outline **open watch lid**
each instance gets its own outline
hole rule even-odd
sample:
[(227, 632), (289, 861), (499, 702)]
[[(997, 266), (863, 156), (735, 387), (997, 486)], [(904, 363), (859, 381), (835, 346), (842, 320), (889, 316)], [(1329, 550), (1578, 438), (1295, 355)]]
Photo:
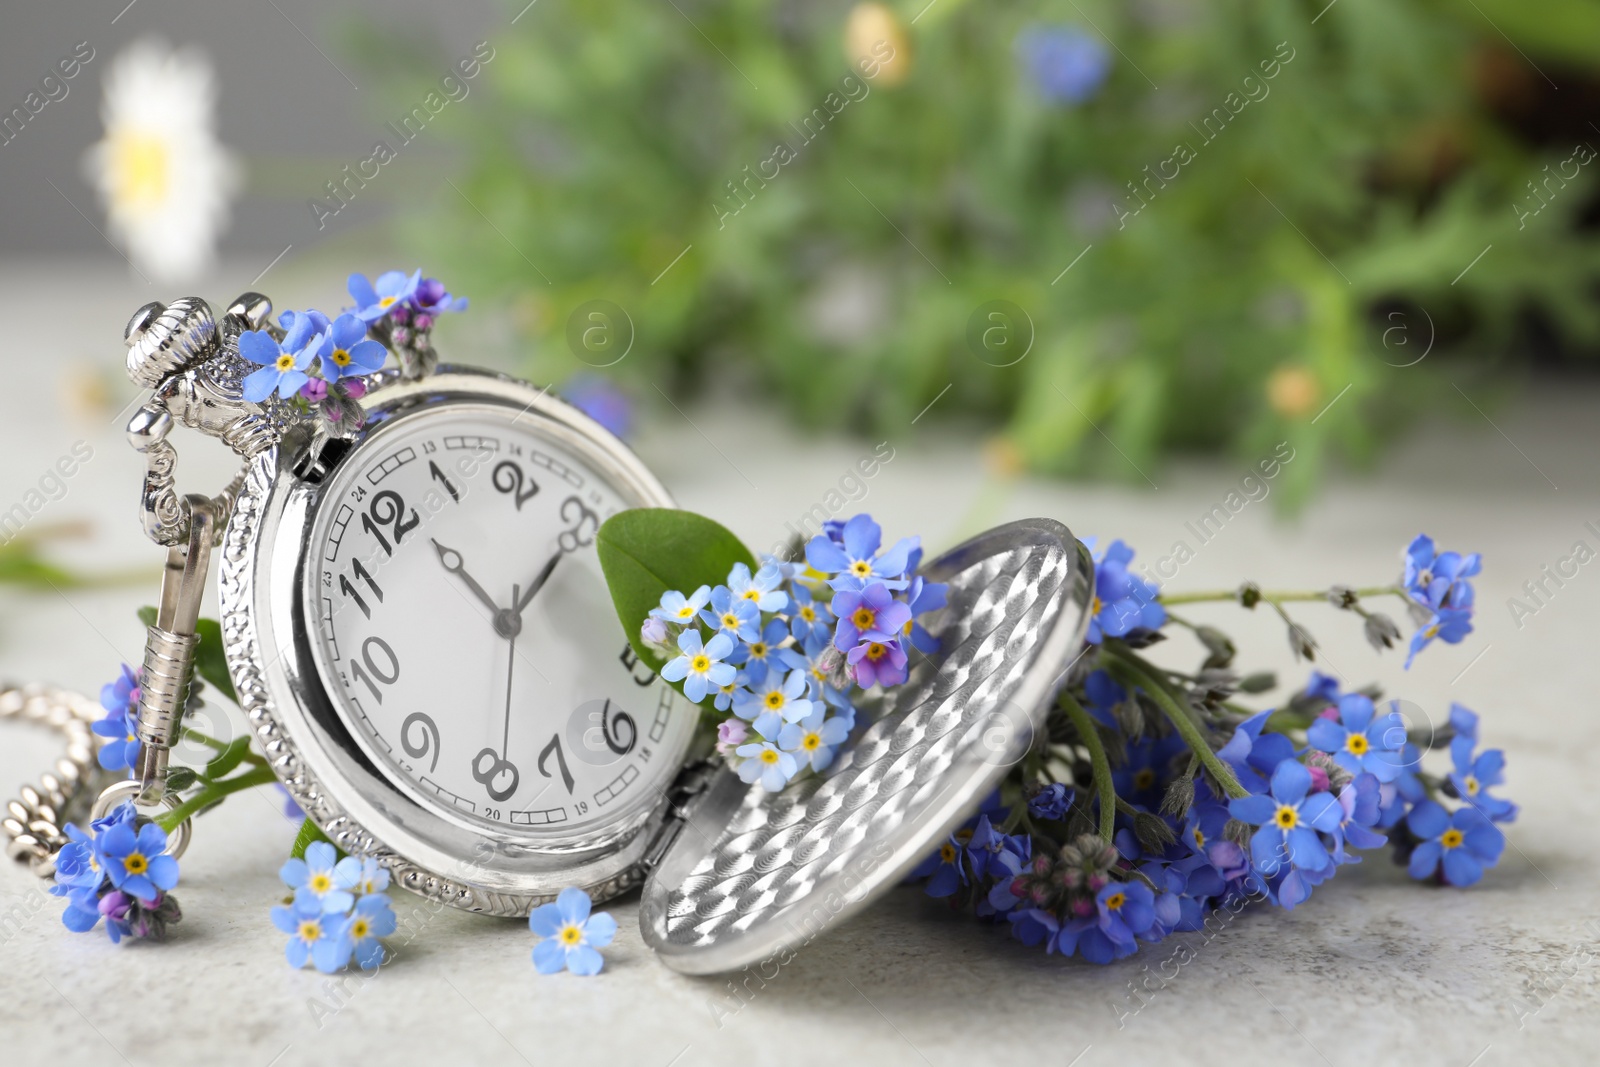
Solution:
[(962, 544), (920, 570), (930, 580), (948, 583), (947, 606), (928, 620), (942, 647), (934, 658), (921, 657), (905, 683), (888, 691), (871, 724), (829, 770), (773, 794), (723, 768), (684, 814), (684, 824), (644, 887), (640, 916), (643, 938), (676, 970), (697, 975), (728, 971), (795, 950), (895, 886), (980, 804), (1029, 747), (1081, 646), (1090, 617), (1094, 570), (1089, 551), (1058, 521), (1034, 518), (997, 527)]

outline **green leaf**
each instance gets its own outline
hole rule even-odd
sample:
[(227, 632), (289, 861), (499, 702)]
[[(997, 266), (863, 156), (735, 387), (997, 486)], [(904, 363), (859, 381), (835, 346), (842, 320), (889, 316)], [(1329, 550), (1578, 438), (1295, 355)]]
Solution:
[[(298, 832), (291, 851), (292, 858), (303, 859), (308, 845), (319, 841), (334, 844), (311, 819), (307, 818), (303, 822)], [(345, 854), (334, 845), (336, 852), (341, 859)]]
[(250, 751), (250, 736), (236, 738), (206, 764), (203, 773), (206, 778), (213, 780), (221, 779), (238, 766)]
[(140, 621), (146, 628), (155, 626), (158, 618), (158, 607), (147, 605), (138, 609), (137, 614)]
[[(666, 660), (643, 644), (639, 630), (649, 611), (659, 605), (662, 594), (672, 589), (691, 594), (698, 586), (724, 584), (733, 564), (743, 562), (753, 570), (758, 566), (751, 552), (728, 529), (705, 517), (677, 509), (633, 509), (618, 513), (604, 523), (597, 534), (597, 551), (621, 624), (635, 653), (645, 665), (658, 672)], [(682, 693), (680, 682), (673, 687)]]
[(237, 704), (238, 700), (226, 662), (221, 639), (220, 623), (216, 620), (202, 618), (198, 620), (196, 631), (200, 638), (195, 657), (195, 669), (202, 677), (230, 701)]

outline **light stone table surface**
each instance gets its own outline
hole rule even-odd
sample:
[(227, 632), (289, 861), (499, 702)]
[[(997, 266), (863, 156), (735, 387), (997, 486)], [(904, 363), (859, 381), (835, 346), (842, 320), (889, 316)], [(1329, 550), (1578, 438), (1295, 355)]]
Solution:
[[(1172, 590), (1230, 586), (1246, 576), (1274, 586), (1388, 581), (1408, 538), (1426, 529), (1448, 546), (1485, 553), (1476, 632), (1464, 645), (1429, 649), (1412, 672), (1365, 647), (1353, 618), (1313, 604), (1299, 610), (1352, 687), (1371, 680), (1441, 717), (1455, 699), (1483, 713), (1482, 737), (1509, 753), (1509, 794), (1523, 806), (1502, 863), (1470, 892), (1420, 887), (1376, 852), (1294, 911), (1250, 910), (1212, 939), (1184, 934), (1195, 958), (1169, 980), (1160, 977), (1165, 946), (1103, 968), (1043, 955), (904, 887), (804, 948), (777, 978), (735, 997), (726, 979), (683, 978), (659, 963), (638, 937), (634, 897), (610, 904), (622, 927), (599, 979), (537, 976), (524, 923), (427, 910), (420, 931), (376, 977), (343, 983), (287, 968), (266, 911), (280, 892), (276, 874), (295, 832), (268, 789), (236, 797), (200, 820), (179, 893), (186, 914), (170, 944), (121, 946), (63, 929), (57, 903), (21, 865), (0, 866), (0, 1059), (9, 1064), (580, 1063), (671, 1065), (861, 1062), (930, 1064), (1321, 1063), (1339, 1066), (1593, 1063), (1600, 1043), (1599, 724), (1595, 696), (1600, 563), (1585, 565), (1519, 627), (1506, 601), (1581, 540), (1600, 549), (1600, 398), (1595, 380), (1534, 385), (1509, 404), (1474, 413), (1448, 384), (1465, 369), (1427, 364), (1446, 415), (1409, 438), (1368, 475), (1336, 477), (1299, 519), (1285, 523), (1263, 502), (1244, 508), (1169, 583)], [(94, 455), (34, 522), (90, 522), (88, 537), (61, 545), (60, 558), (85, 569), (156, 568), (161, 557), (140, 535), (133, 512), (141, 466), (120, 433), (133, 390), (120, 384), (121, 326), (137, 304), (164, 295), (105, 265), (0, 263), (8, 305), (0, 511), (21, 497), (79, 439)], [(861, 501), (892, 533), (919, 532), (934, 550), (992, 523), (1039, 514), (1062, 518), (1080, 535), (1121, 536), (1158, 557), (1239, 480), (1243, 462), (1172, 463), (1147, 472), (1158, 487), (997, 479), (984, 463), (980, 436), (931, 418), (888, 439), (895, 452)], [(878, 442), (801, 436), (765, 410), (711, 402), (646, 424), (635, 445), (686, 507), (714, 515), (763, 549)], [(0, 593), (0, 678), (52, 680), (91, 691), (141, 648), (133, 609), (154, 599), (154, 584), (40, 594)], [(1228, 626), (1244, 651), (1240, 663), (1302, 678), (1272, 617), (1221, 604), (1188, 611)], [(55, 737), (0, 723), (0, 788), (7, 797), (54, 757)], [(260, 285), (286, 304), (336, 304), (341, 277), (332, 266), (283, 268)], [(510, 366), (504, 332), (488, 317), (441, 339), (449, 358)], [(184, 485), (221, 486), (230, 457), (179, 439)], [(95, 367), (113, 384), (98, 412), (60, 400)], [(203, 295), (221, 306), (260, 268), (239, 265)], [(1173, 664), (1193, 662), (1182, 634), (1161, 650)], [(735, 472), (699, 432), (740, 464)], [(1156, 991), (1131, 1000), (1130, 982)], [(421, 903), (397, 893), (402, 914)]]

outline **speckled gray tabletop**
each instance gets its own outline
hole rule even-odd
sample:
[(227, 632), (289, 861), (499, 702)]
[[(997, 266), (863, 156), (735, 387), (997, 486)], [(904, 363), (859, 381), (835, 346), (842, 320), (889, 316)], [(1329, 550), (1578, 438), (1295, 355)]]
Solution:
[[(1453, 699), (1482, 712), (1485, 742), (1508, 750), (1508, 794), (1523, 806), (1503, 861), (1472, 891), (1424, 889), (1376, 852), (1294, 912), (1248, 911), (1213, 936), (1179, 935), (1194, 957), (1179, 969), (1166, 945), (1104, 968), (1045, 956), (905, 888), (807, 946), (775, 978), (687, 979), (662, 966), (638, 938), (634, 898), (610, 904), (622, 927), (600, 979), (537, 976), (525, 924), (441, 911), (400, 893), (395, 904), (413, 932), (377, 976), (336, 978), (288, 969), (267, 913), (294, 830), (268, 790), (236, 797), (201, 820), (180, 889), (186, 917), (169, 945), (120, 947), (63, 929), (56, 900), (21, 865), (0, 866), (0, 1026), (8, 1063), (256, 1064), (308, 1062), (742, 1064), (810, 1062), (1107, 1064), (1117, 1062), (1419, 1064), (1593, 1063), (1600, 1036), (1600, 798), (1594, 638), (1600, 620), (1600, 563), (1582, 566), (1518, 621), (1506, 602), (1581, 541), (1599, 547), (1600, 382), (1541, 383), (1504, 408), (1487, 404), (1462, 370), (1430, 362), (1398, 373), (1434, 373), (1445, 417), (1409, 439), (1367, 477), (1337, 477), (1298, 521), (1282, 523), (1265, 503), (1243, 509), (1172, 580), (1170, 589), (1227, 586), (1246, 576), (1278, 586), (1387, 579), (1405, 542), (1419, 530), (1485, 556), (1476, 633), (1462, 646), (1433, 648), (1409, 674), (1365, 646), (1350, 619), (1313, 606), (1303, 610), (1337, 672), (1442, 715)], [(10, 307), (0, 509), (19, 499), (78, 440), (94, 452), (34, 522), (89, 521), (89, 535), (61, 548), (73, 565), (110, 570), (158, 565), (132, 514), (141, 465), (123, 441), (117, 411), (134, 393), (115, 384), (101, 405), (83, 404), (85, 375), (120, 365), (120, 328), (133, 307), (159, 295), (112, 269), (81, 264), (0, 265)], [(1147, 472), (1157, 488), (999, 480), (986, 468), (978, 438), (929, 419), (888, 438), (893, 452), (860, 501), (892, 531), (917, 532), (936, 549), (997, 521), (1043, 514), (1160, 555), (1245, 472), (1226, 461), (1172, 464)], [(782, 423), (728, 404), (648, 423), (635, 444), (685, 506), (719, 517), (757, 547), (770, 545), (878, 441), (800, 437)], [(153, 583), (0, 598), (0, 677), (50, 680), (90, 691), (141, 648), (134, 608), (153, 599)], [(1253, 664), (1299, 678), (1276, 621), (1215, 605)], [(53, 737), (0, 724), (0, 787), (7, 796), (54, 757)], [(332, 301), (340, 274), (331, 266), (280, 271), (260, 284), (283, 303)], [(475, 344), (462, 333), (440, 339), (453, 360), (510, 365), (488, 321)], [(220, 486), (230, 466), (221, 449), (182, 445), (185, 478)], [(260, 266), (229, 271), (204, 296), (225, 303)], [(740, 464), (738, 473), (707, 446), (701, 430)], [(1481, 401), (1483, 413), (1460, 401), (1453, 379)]]

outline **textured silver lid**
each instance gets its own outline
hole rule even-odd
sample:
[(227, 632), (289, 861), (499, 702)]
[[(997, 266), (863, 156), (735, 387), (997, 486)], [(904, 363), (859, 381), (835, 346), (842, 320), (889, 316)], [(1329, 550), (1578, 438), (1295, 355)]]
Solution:
[(692, 806), (683, 828), (645, 885), (640, 913), (643, 938), (676, 970), (697, 975), (728, 971), (773, 958), (782, 965), (809, 940), (853, 914), (898, 882), (980, 804), (1029, 745), (1084, 638), (1092, 593), (1093, 565), (1087, 549), (1059, 521), (1036, 518), (996, 527), (921, 568), (928, 579), (949, 583), (948, 606), (929, 621), (942, 646), (936, 658), (920, 662), (905, 684), (890, 691), (871, 725), (828, 771), (773, 795), (723, 769)]

